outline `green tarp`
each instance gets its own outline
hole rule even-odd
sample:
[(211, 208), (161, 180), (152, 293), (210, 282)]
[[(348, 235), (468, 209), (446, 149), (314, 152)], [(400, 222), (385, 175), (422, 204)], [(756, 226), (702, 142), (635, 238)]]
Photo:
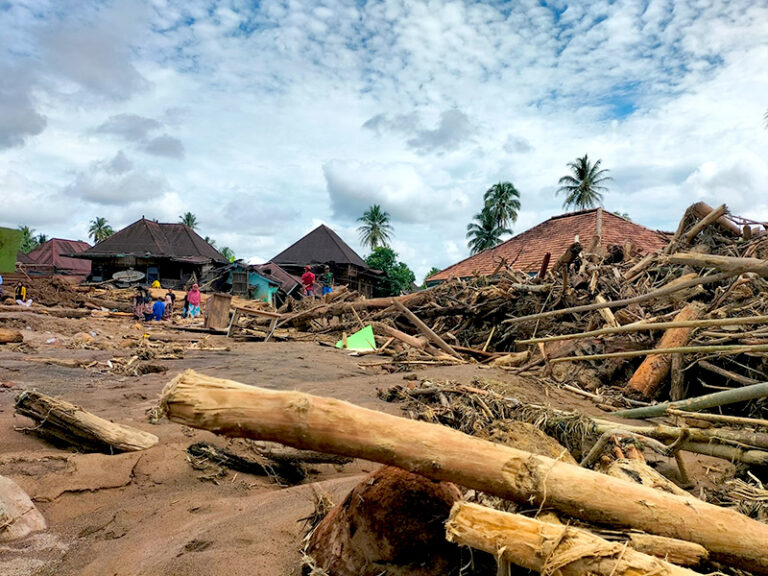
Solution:
[(23, 237), (21, 230), (0, 227), (0, 273), (15, 273), (17, 253)]
[[(349, 350), (359, 351), (372, 350), (376, 349), (375, 339), (372, 327), (369, 325), (359, 331), (354, 333), (346, 338), (346, 348)], [(344, 341), (342, 340), (336, 343), (336, 348), (344, 348)]]

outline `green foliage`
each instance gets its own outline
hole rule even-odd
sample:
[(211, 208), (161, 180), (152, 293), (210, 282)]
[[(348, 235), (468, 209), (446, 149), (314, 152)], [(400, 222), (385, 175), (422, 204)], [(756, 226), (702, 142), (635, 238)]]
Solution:
[(193, 230), (196, 230), (199, 224), (199, 223), (195, 215), (190, 212), (185, 212), (180, 218), (180, 222), (184, 224)]
[(467, 233), (465, 237), (469, 239), (468, 246), (473, 255), (498, 245), (501, 241), (501, 236), (505, 234), (511, 234), (511, 229), (504, 227), (499, 227), (496, 215), (487, 204), (480, 213), (474, 216), (474, 221), (467, 226)]
[(378, 246), (374, 248), (371, 254), (366, 258), (366, 262), (370, 268), (385, 272), (385, 277), (380, 279), (374, 291), (376, 296), (396, 296), (410, 291), (415, 280), (415, 275), (405, 263), (397, 261), (397, 253), (389, 247)]
[(614, 211), (613, 214), (614, 214), (625, 219), (625, 220), (632, 221), (632, 220), (627, 212), (622, 212)]
[(222, 255), (231, 263), (235, 261), (236, 259), (235, 253), (229, 248), (229, 247), (225, 246), (219, 250)]
[(379, 204), (373, 204), (357, 221), (362, 223), (357, 229), (360, 235), (360, 240), (363, 246), (368, 246), (372, 251), (379, 247), (386, 247), (391, 239), (393, 229), (390, 223), (390, 214), (382, 210)]
[(213, 247), (216, 248), (216, 241), (212, 238), (208, 236), (205, 236), (204, 241), (209, 244)]
[(571, 169), (571, 173), (562, 177), (558, 182), (560, 186), (556, 193), (564, 193), (566, 197), (563, 205), (564, 209), (573, 208), (577, 210), (592, 208), (602, 204), (603, 193), (608, 188), (602, 184), (612, 179), (607, 174), (608, 170), (600, 168), (601, 160), (599, 159), (593, 163), (589, 161), (587, 153), (584, 156), (568, 163), (567, 166)]
[(432, 267), (427, 273), (422, 284), (422, 288), (426, 287), (427, 279), (428, 281), (429, 277), (441, 271), (441, 269), (436, 267)]
[(35, 238), (36, 243), (39, 245), (43, 244), (48, 241), (48, 239), (47, 235), (43, 234), (38, 234)]
[(491, 213), (497, 224), (497, 228), (502, 229), (510, 228), (511, 224), (515, 223), (521, 206), (520, 201), (520, 193), (511, 182), (499, 182), (488, 189), (484, 195), (484, 201), (485, 205)]
[(21, 243), (19, 249), (21, 252), (26, 254), (30, 252), (35, 249), (38, 245), (38, 241), (34, 236), (34, 229), (32, 229), (28, 226), (24, 225), (19, 227), (23, 234)]
[(91, 221), (89, 229), (89, 237), (91, 237), (95, 243), (100, 242), (113, 235), (114, 231), (105, 218), (98, 217)]

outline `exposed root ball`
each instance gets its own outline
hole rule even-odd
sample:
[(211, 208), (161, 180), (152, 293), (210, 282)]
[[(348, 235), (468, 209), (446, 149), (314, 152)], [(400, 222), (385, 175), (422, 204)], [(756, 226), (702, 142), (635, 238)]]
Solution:
[(377, 576), (385, 572), (388, 576), (434, 576), (446, 574), (458, 565), (459, 549), (446, 541), (444, 525), (453, 503), (461, 499), (461, 494), (454, 484), (433, 482), (421, 476), (391, 467), (383, 467), (368, 476), (337, 506), (322, 520), (310, 538), (306, 552), (313, 557), (316, 565), (334, 576)]

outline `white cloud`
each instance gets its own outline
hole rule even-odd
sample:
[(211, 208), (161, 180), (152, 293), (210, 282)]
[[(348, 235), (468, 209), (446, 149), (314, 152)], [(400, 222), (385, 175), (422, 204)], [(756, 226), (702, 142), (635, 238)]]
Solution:
[(149, 154), (171, 158), (179, 160), (183, 159), (185, 154), (185, 149), (183, 143), (177, 138), (164, 134), (150, 140), (143, 145), (143, 150)]
[(124, 113), (111, 116), (96, 128), (96, 132), (119, 135), (118, 136), (130, 141), (137, 141), (145, 139), (152, 132), (159, 129), (162, 125), (159, 121), (151, 118), (147, 118), (136, 114)]

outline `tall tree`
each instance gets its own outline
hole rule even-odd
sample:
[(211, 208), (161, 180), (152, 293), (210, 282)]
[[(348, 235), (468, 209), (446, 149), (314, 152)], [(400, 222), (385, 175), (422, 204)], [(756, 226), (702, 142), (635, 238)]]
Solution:
[(374, 247), (371, 254), (366, 258), (366, 262), (372, 269), (384, 271), (384, 277), (378, 280), (377, 284), (374, 288), (374, 292), (376, 296), (396, 296), (411, 291), (412, 286), (415, 281), (415, 275), (405, 263), (397, 260), (398, 255), (391, 248), (384, 246)]
[(48, 241), (48, 238), (46, 234), (38, 234), (35, 238), (35, 242), (39, 245), (43, 244)]
[(603, 193), (608, 188), (602, 184), (611, 179), (607, 174), (608, 170), (599, 168), (602, 160), (598, 159), (593, 164), (586, 153), (584, 156), (568, 163), (567, 166), (571, 169), (571, 173), (562, 177), (558, 182), (560, 186), (556, 194), (564, 193), (566, 197), (563, 205), (564, 209), (572, 208), (579, 209), (593, 208), (598, 205), (602, 205)]
[(96, 243), (100, 242), (111, 236), (115, 232), (107, 222), (106, 218), (101, 217), (97, 217), (91, 221), (89, 229), (89, 235), (93, 240)]
[(511, 234), (511, 230), (505, 227), (499, 227), (495, 213), (486, 205), (480, 213), (474, 216), (474, 221), (467, 226), (467, 232), (466, 237), (469, 239), (468, 246), (473, 255), (500, 244), (502, 234)]
[(511, 182), (500, 182), (490, 187), (484, 194), (484, 199), (485, 205), (491, 212), (496, 221), (498, 228), (510, 228), (512, 224), (516, 222), (517, 216), (521, 206), (520, 201), (520, 193)]
[(190, 212), (185, 212), (180, 218), (180, 222), (184, 224), (193, 230), (194, 230), (198, 227), (199, 223), (195, 215)]
[(390, 214), (381, 209), (380, 205), (375, 204), (370, 206), (358, 220), (362, 224), (357, 229), (360, 235), (360, 240), (363, 246), (367, 246), (372, 250), (378, 247), (386, 247), (391, 239), (393, 228), (390, 223)]
[(34, 229), (30, 228), (31, 227), (24, 225), (26, 226), (19, 226), (19, 230), (22, 231), (22, 240), (20, 245), (19, 250), (24, 253), (28, 253), (38, 246), (38, 243), (34, 235)]
[(231, 263), (236, 260), (235, 254), (229, 247), (225, 246), (218, 251)]

